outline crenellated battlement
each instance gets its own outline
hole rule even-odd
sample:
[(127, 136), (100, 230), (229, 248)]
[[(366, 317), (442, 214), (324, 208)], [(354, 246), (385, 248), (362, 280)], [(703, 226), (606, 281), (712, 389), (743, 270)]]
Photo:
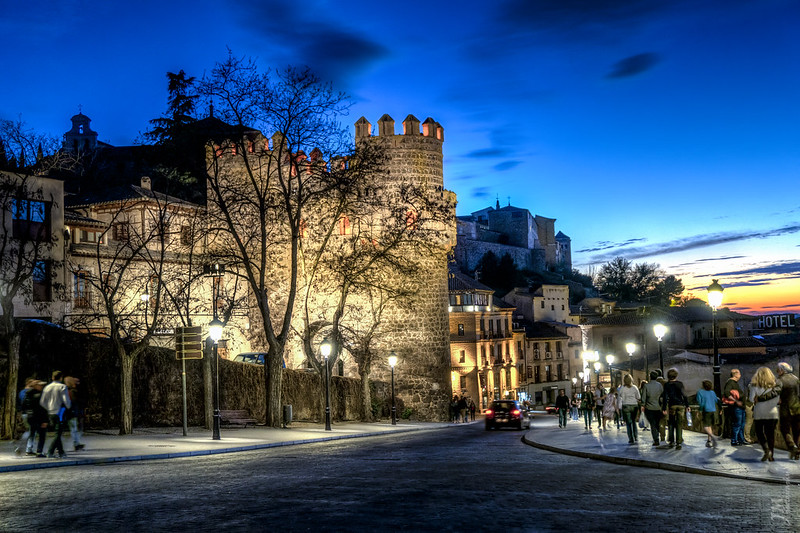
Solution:
[(413, 143), (421, 148), (429, 144), (430, 148), (441, 150), (441, 145), (444, 140), (444, 131), (442, 126), (429, 116), (422, 124), (414, 115), (409, 114), (402, 122), (403, 130), (401, 134), (397, 134), (395, 130), (395, 120), (385, 113), (377, 122), (377, 135), (372, 136), (372, 125), (363, 115), (355, 124), (355, 139), (357, 144), (367, 139), (374, 138), (393, 138), (395, 145), (404, 143), (402, 139), (414, 138), (420, 142)]

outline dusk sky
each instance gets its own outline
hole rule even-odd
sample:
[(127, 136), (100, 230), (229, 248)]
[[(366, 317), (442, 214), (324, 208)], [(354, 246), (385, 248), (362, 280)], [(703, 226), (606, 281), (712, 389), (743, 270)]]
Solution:
[(750, 313), (800, 312), (800, 2), (789, 0), (516, 0), (440, 2), (294, 1), (103, 1), (15, 2), (0, 0), (0, 119), (21, 119), (39, 132), (61, 137), (80, 107), (103, 142), (129, 146), (166, 107), (166, 73), (181, 70), (199, 78), (228, 55), (256, 57), (263, 68), (305, 64), (352, 96), (355, 104), (345, 122), (351, 126), (362, 115), (374, 124), (386, 112), (399, 123), (410, 113), (422, 120), (430, 116), (445, 127), (445, 186), (457, 193), (459, 216), (501, 201), (556, 220), (556, 228), (572, 238), (574, 266), (585, 273), (620, 255), (635, 262), (655, 263), (681, 279), (692, 294), (702, 299), (713, 275), (725, 288), (724, 306)]

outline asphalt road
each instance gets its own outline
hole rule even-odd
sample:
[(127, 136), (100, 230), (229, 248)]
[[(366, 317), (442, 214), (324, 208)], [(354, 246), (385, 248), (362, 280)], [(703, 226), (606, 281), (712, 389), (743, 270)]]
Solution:
[[(522, 444), (520, 431), (508, 430), (486, 432), (480, 423), (434, 431), (279, 448), (216, 456), (6, 473), (0, 474), (0, 531), (65, 530), (88, 531), (203, 531), (207, 530), (244, 531), (583, 531), (800, 531), (800, 491), (795, 487), (622, 466), (546, 452)], [(548, 431), (538, 422), (534, 430)]]

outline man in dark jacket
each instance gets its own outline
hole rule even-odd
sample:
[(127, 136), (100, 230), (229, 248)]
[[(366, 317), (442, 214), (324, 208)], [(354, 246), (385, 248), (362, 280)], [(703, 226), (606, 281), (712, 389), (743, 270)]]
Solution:
[(566, 395), (564, 389), (560, 389), (557, 397), (555, 401), (555, 406), (558, 414), (559, 420), (559, 427), (562, 428), (566, 426), (568, 417), (568, 413), (570, 412), (570, 400)]
[[(31, 432), (30, 442), (31, 446), (26, 450), (26, 455), (30, 456), (45, 457), (43, 451), (46, 438), (48, 423), (48, 413), (40, 404), (43, 389), (45, 382), (34, 379), (31, 383), (31, 387), (26, 394), (23, 403), (22, 408), (27, 417), (27, 421)], [(35, 453), (32, 446), (36, 436), (38, 436), (37, 449)]]
[(683, 441), (682, 431), (686, 413), (689, 407), (688, 399), (686, 395), (683, 383), (677, 380), (678, 372), (674, 367), (667, 371), (668, 380), (663, 387), (662, 404), (663, 414), (668, 416), (669, 431), (668, 442), (669, 447), (675, 446), (675, 450), (681, 450)]
[(731, 376), (727, 382), (723, 390), (722, 399), (723, 404), (727, 406), (729, 416), (731, 421), (731, 446), (740, 446), (746, 444), (744, 436), (745, 410), (745, 406), (744, 401), (747, 395), (740, 383), (741, 377), (741, 373), (739, 369), (731, 369)]
[(782, 434), (791, 458), (795, 460), (800, 459), (800, 450), (798, 446), (800, 442), (800, 380), (792, 372), (792, 368), (787, 362), (780, 362), (777, 369), (778, 378), (782, 386), (780, 396), (779, 414), (780, 418), (780, 430)]

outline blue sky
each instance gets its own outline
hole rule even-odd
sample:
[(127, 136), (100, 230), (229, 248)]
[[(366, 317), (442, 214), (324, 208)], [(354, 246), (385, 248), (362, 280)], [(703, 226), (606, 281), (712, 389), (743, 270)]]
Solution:
[(166, 72), (182, 70), (199, 78), (228, 54), (256, 57), (265, 68), (307, 64), (354, 98), (349, 125), (363, 115), (374, 123), (386, 112), (399, 123), (409, 112), (422, 120), (431, 116), (445, 127), (445, 185), (459, 196), (458, 214), (467, 214), (500, 200), (558, 220), (555, 227), (572, 237), (575, 266), (584, 271), (620, 255), (637, 262), (657, 263), (681, 278), (694, 295), (703, 297), (713, 275), (726, 287), (725, 305), (745, 311), (800, 310), (800, 196), (797, 192), (799, 171), (800, 4), (787, 0), (613, 0), (517, 0), (441, 2), (289, 1), (170, 2), (0, 1), (0, 60), (4, 81), (0, 86), (0, 118), (20, 118), (39, 131), (62, 135), (80, 104), (104, 142), (129, 145), (166, 106)]

